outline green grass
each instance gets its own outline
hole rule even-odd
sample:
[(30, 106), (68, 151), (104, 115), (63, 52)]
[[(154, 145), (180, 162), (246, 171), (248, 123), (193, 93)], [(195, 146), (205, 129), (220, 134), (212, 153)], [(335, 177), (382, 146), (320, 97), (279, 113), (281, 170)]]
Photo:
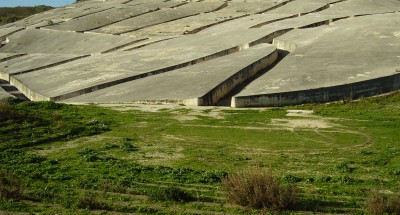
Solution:
[[(259, 212), (235, 205), (227, 200), (221, 188), (220, 179), (229, 173), (260, 168), (269, 170), (285, 184), (294, 184), (299, 187), (300, 199), (294, 211), (306, 211), (320, 213), (365, 213), (365, 198), (375, 191), (395, 195), (400, 193), (400, 146), (398, 129), (400, 125), (400, 92), (384, 97), (365, 99), (357, 102), (299, 106), (282, 108), (248, 109), (214, 109), (196, 110), (189, 107), (178, 107), (174, 109), (162, 109), (156, 112), (146, 112), (134, 109), (119, 111), (92, 105), (84, 106), (65, 105), (48, 102), (4, 102), (0, 106), (0, 171), (4, 173), (11, 171), (24, 185), (23, 195), (17, 198), (1, 198), (0, 210), (38, 213), (85, 214), (92, 210), (155, 214), (185, 214), (208, 213), (251, 214)], [(191, 197), (190, 201), (174, 200), (175, 196), (167, 192), (171, 187)], [(315, 111), (312, 115), (286, 115), (289, 109), (305, 109)]]

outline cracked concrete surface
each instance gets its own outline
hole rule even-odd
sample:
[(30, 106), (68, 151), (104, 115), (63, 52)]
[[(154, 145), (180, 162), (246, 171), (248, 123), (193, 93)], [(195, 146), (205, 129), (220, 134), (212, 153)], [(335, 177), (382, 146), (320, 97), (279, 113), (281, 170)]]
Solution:
[[(331, 101), (352, 97), (369, 96), (400, 89), (400, 30), (400, 3), (396, 0), (233, 0), (196, 0), (192, 1), (180, 0), (163, 1), (159, 0), (90, 0), (44, 12), (10, 24), (0, 26), (0, 79), (8, 81), (31, 100), (51, 100), (63, 102), (182, 103), (189, 105), (216, 105), (220, 99), (230, 101), (231, 107), (262, 106), (272, 106)], [(270, 57), (276, 48), (287, 51), (286, 56)], [(256, 71), (245, 75), (239, 75), (244, 68)], [(264, 58), (268, 58), (268, 63), (260, 63)], [(254, 65), (264, 65), (260, 68), (253, 69)]]

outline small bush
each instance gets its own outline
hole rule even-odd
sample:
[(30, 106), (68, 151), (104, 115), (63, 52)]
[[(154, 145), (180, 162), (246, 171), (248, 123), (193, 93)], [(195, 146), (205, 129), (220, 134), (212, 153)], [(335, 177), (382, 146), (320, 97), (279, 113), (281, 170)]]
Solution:
[(16, 115), (12, 109), (11, 105), (9, 103), (2, 101), (0, 101), (0, 119), (9, 120), (9, 119), (13, 119), (15, 116)]
[(76, 207), (81, 209), (100, 210), (107, 210), (111, 208), (105, 203), (105, 202), (97, 200), (92, 194), (85, 194), (77, 200), (77, 202)]
[(400, 213), (400, 196), (390, 198), (387, 196), (383, 194), (373, 193), (367, 198), (366, 203), (367, 208), (368, 212), (374, 215), (375, 215), (386, 214), (384, 213), (399, 215)]
[(23, 198), (24, 186), (22, 182), (11, 172), (4, 172), (0, 171), (0, 198), (7, 199), (21, 199)]
[(177, 187), (173, 186), (172, 187), (162, 188), (161, 187), (154, 190), (148, 193), (149, 198), (152, 200), (164, 201), (183, 202), (187, 202), (192, 201), (195, 199), (192, 195), (181, 189)]
[(222, 180), (223, 189), (227, 192), (227, 198), (242, 206), (258, 209), (265, 208), (275, 210), (286, 210), (291, 209), (294, 205), (297, 197), (296, 196), (297, 191), (296, 187), (292, 185), (288, 186), (282, 186), (279, 181), (268, 172), (266, 171), (257, 170), (253, 171), (241, 172), (235, 174), (231, 174)]

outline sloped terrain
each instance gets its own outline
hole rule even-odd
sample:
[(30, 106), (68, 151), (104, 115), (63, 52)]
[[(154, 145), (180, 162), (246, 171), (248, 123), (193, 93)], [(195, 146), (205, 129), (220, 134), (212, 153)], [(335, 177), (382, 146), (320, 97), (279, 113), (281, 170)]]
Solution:
[(72, 103), (175, 103), (189, 105), (215, 105), (222, 101), (233, 107), (277, 106), (358, 98), (394, 91), (400, 89), (400, 30), (400, 3), (396, 0), (379, 1), (375, 0), (237, 0), (228, 1), (218, 0), (191, 1), (177, 0), (166, 1), (155, 0), (90, 0), (47, 11), (10, 24), (0, 26), (0, 78), (14, 86), (29, 99), (34, 101), (47, 100)]

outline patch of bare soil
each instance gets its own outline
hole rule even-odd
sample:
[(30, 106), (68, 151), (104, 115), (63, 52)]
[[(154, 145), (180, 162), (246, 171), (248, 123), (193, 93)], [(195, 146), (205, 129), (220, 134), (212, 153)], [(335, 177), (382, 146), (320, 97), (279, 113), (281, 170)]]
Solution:
[(282, 127), (293, 129), (296, 128), (306, 128), (311, 129), (330, 128), (334, 126), (329, 122), (325, 120), (321, 119), (273, 119), (272, 121), (272, 125)]
[(75, 148), (82, 144), (84, 144), (102, 141), (107, 140), (114, 140), (119, 138), (106, 136), (98, 135), (94, 135), (96, 136), (84, 137), (74, 140), (65, 142), (64, 144), (55, 144), (57, 145), (52, 144), (51, 148), (47, 149), (40, 150), (36, 150), (35, 152), (40, 155), (47, 155), (52, 153), (61, 151), (63, 150)]

